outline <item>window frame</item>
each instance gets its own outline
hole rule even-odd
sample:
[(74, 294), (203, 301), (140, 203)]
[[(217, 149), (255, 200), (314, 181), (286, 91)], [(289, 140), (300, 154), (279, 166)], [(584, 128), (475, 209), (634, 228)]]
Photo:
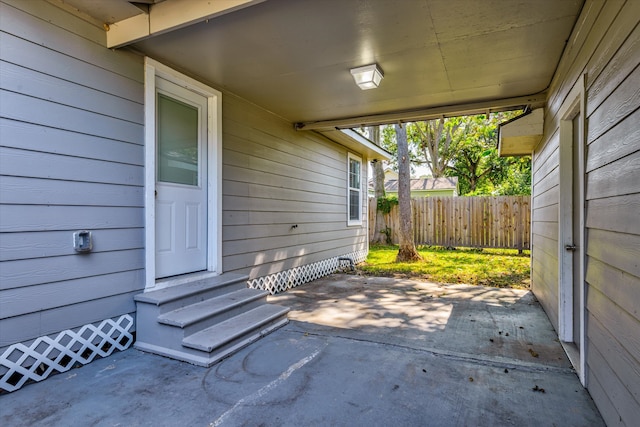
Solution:
[[(363, 174), (363, 161), (361, 157), (348, 151), (347, 156), (346, 188), (347, 216), (347, 226), (361, 226), (363, 223), (363, 206), (364, 206), (362, 198)], [(351, 164), (352, 160), (357, 161), (359, 166), (359, 188), (351, 187)], [(352, 191), (358, 191), (359, 209), (359, 219), (356, 220), (351, 218), (352, 214), (351, 209), (352, 208), (351, 201), (351, 195)]]

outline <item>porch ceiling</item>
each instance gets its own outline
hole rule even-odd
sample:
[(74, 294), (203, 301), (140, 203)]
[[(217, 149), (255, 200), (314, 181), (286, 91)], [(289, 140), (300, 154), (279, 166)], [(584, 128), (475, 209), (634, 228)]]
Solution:
[[(567, 40), (585, 0), (403, 0), (267, 0), (224, 14), (133, 43), (133, 48), (216, 87), (232, 92), (291, 121), (304, 123), (332, 121), (315, 127), (325, 129), (350, 126), (368, 122), (390, 122), (406, 116), (433, 116), (505, 108), (517, 105), (544, 103), (544, 90), (549, 85)], [(82, 11), (99, 19), (115, 16), (117, 6), (120, 20), (143, 12), (124, 1), (66, 0)], [(362, 91), (354, 83), (349, 69), (375, 62), (379, 64), (385, 75), (379, 89)], [(105, 11), (105, 4), (113, 5), (114, 12)], [(187, 0), (165, 0), (162, 4)]]

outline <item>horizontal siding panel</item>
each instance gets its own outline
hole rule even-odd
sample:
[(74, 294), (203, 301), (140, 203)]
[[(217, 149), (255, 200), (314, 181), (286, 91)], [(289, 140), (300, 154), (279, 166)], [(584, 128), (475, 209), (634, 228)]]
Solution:
[(0, 104), (0, 117), (51, 127), (70, 130), (81, 133), (133, 143), (141, 143), (143, 139), (143, 125), (90, 112), (11, 92), (0, 90), (0, 96), (4, 101)]
[[(254, 157), (250, 154), (232, 151), (225, 149), (223, 153), (223, 164), (233, 166), (265, 172), (268, 172), (281, 177), (285, 180), (292, 179), (313, 182), (322, 182), (328, 185), (339, 187), (345, 185), (346, 179), (346, 171), (344, 178), (340, 178), (335, 175), (329, 175), (319, 171), (306, 169), (296, 163), (289, 165), (283, 164), (270, 160), (258, 158)], [(237, 178), (235, 175), (224, 177), (233, 180), (240, 180), (241, 173)], [(305, 166), (313, 168), (313, 165), (308, 164)]]
[(277, 249), (286, 250), (292, 246), (302, 247), (320, 245), (318, 244), (329, 243), (347, 238), (357, 238), (359, 234), (356, 229), (348, 229), (350, 230), (329, 231), (314, 233), (305, 232), (288, 236), (272, 236), (261, 238), (248, 239), (229, 241), (223, 242), (223, 253), (227, 256), (257, 252), (263, 253), (267, 251)]
[(11, 148), (0, 147), (0, 164), (2, 168), (2, 174), (7, 176), (39, 178), (86, 182), (90, 180), (95, 183), (102, 183), (139, 186), (144, 184), (144, 168), (140, 166), (74, 157), (63, 155), (51, 154)]
[(535, 247), (546, 255), (552, 258), (557, 257), (558, 251), (558, 240), (553, 238), (548, 238), (538, 234), (532, 234), (532, 243), (534, 247)]
[(535, 176), (536, 180), (533, 186), (533, 190), (532, 194), (541, 194), (559, 185), (559, 168), (554, 168), (547, 176), (541, 177)]
[(640, 236), (613, 232), (595, 229), (589, 229), (587, 233), (587, 239), (586, 244), (588, 257), (592, 257), (635, 276), (640, 278)]
[(66, 181), (49, 179), (29, 178), (5, 176), (2, 179), (2, 193), (0, 193), (0, 203), (7, 204), (52, 205), (87, 206), (143, 207), (143, 187), (133, 186), (106, 184)]
[(87, 87), (81, 86), (75, 83), (53, 77), (5, 62), (0, 62), (0, 88), (25, 95), (108, 116), (144, 125), (144, 110), (142, 104), (138, 103)]
[[(588, 345), (589, 363), (589, 371), (591, 376), (595, 376), (608, 395), (611, 403), (615, 409), (615, 415), (611, 414), (622, 426), (632, 426), (637, 424), (637, 420), (640, 419), (640, 405), (634, 398), (624, 384), (619, 376), (618, 377), (606, 358), (595, 345)], [(611, 426), (611, 421), (606, 424)]]
[(285, 151), (308, 158), (318, 158), (321, 164), (336, 168), (342, 163), (347, 151), (345, 147), (339, 146), (325, 137), (314, 132), (304, 131), (295, 131), (291, 123), (283, 123), (281, 135), (277, 137), (258, 128), (254, 127), (251, 123), (243, 122), (224, 117), (223, 124), (223, 129), (225, 140), (225, 147), (236, 150), (246, 142), (254, 142), (269, 147), (286, 147)]
[(348, 238), (325, 242), (319, 242), (306, 246), (295, 246), (291, 245), (283, 250), (282, 248), (253, 253), (252, 255), (248, 254), (243, 254), (223, 256), (223, 265), (225, 271), (230, 271), (252, 267), (261, 264), (266, 264), (293, 258), (312, 256), (314, 253), (334, 250), (341, 247), (348, 247), (355, 244), (362, 244), (366, 243), (367, 237), (365, 232), (360, 238)]
[(223, 99), (223, 130), (227, 136), (234, 135), (242, 139), (250, 139), (256, 130), (263, 135), (270, 135), (276, 138), (304, 148), (308, 152), (340, 161), (346, 153), (346, 149), (329, 140), (325, 137), (314, 132), (306, 131), (296, 131), (292, 123), (288, 122), (277, 116), (233, 96), (229, 95)]
[[(310, 222), (298, 224), (282, 223), (283, 224), (251, 225), (226, 226), (224, 230), (224, 240), (228, 242), (236, 240), (254, 239), (259, 238), (288, 236), (290, 239), (299, 234), (340, 231), (344, 231), (345, 227), (345, 220), (337, 222)], [(292, 228), (293, 225), (298, 227)]]
[(106, 45), (106, 38), (104, 30), (87, 21), (79, 20), (73, 15), (66, 11), (47, 2), (37, 1), (11, 0), (2, 0), (2, 2), (17, 9), (32, 15), (37, 16), (45, 14), (47, 22), (62, 28), (86, 39), (102, 45)]
[(319, 191), (315, 192), (308, 189), (292, 189), (284, 187), (262, 185), (241, 183), (227, 180), (223, 182), (223, 195), (227, 196), (250, 197), (260, 199), (266, 198), (287, 201), (312, 202), (319, 200), (328, 204), (346, 204), (346, 190), (333, 187), (329, 187), (333, 194), (320, 191), (323, 189), (321, 184), (314, 185), (310, 184), (309, 186)]
[(640, 108), (625, 120), (614, 127), (590, 144), (588, 148), (588, 154), (586, 162), (586, 172), (590, 172), (598, 168), (614, 162), (640, 150), (638, 143), (640, 139)]
[(636, 110), (640, 104), (640, 66), (638, 66), (608, 97), (589, 117), (589, 123), (587, 135), (587, 141), (593, 141)]
[(227, 239), (226, 238), (226, 226), (242, 226), (252, 224), (250, 221), (250, 213), (245, 211), (227, 211), (223, 209), (222, 215), (223, 235), (223, 240)]
[(535, 222), (539, 221), (548, 222), (558, 222), (558, 205), (552, 205), (547, 207), (539, 208), (534, 208), (532, 211), (532, 221)]
[(592, 199), (637, 193), (640, 188), (640, 150), (615, 162), (595, 170), (587, 174), (586, 183), (586, 197), (588, 200)]
[[(142, 61), (137, 63), (133, 61), (131, 53), (122, 53), (116, 50), (107, 49), (102, 45), (78, 36), (67, 30), (50, 24), (47, 20), (31, 15), (13, 7), (0, 3), (0, 20), (3, 31), (21, 38), (26, 39), (60, 53), (83, 61), (140, 82), (144, 81), (143, 68), (138, 66)], [(45, 6), (37, 11), (38, 15), (45, 14), (49, 7)]]
[(23, 149), (33, 151), (71, 156), (140, 166), (144, 166), (144, 148), (141, 140), (139, 144), (129, 143), (77, 133), (61, 129), (52, 128), (0, 118), (0, 146)]
[(538, 209), (559, 204), (559, 187), (555, 186), (545, 192), (537, 192), (533, 199), (533, 209)]
[[(134, 80), (84, 61), (60, 54), (45, 47), (11, 35), (3, 32), (0, 41), (0, 48), (3, 60), (21, 66), (59, 78), (74, 82), (82, 86), (94, 88), (137, 103), (143, 103), (144, 97), (144, 91), (143, 80)], [(119, 50), (118, 55), (127, 57), (136, 64), (135, 67), (139, 69), (141, 76), (143, 72), (143, 62), (142, 57), (133, 57)]]
[(346, 197), (346, 184), (339, 186), (331, 186), (321, 182), (313, 182), (293, 179), (283, 180), (282, 177), (264, 172), (237, 168), (233, 166), (225, 166), (222, 171), (224, 178), (233, 175), (236, 179), (232, 180), (227, 178), (222, 183), (222, 190), (223, 194), (238, 196), (245, 196), (251, 194), (262, 194), (264, 189), (275, 188), (280, 188), (290, 190), (296, 190), (308, 193), (312, 196), (315, 194), (322, 195)]
[(347, 221), (346, 206), (343, 213), (311, 213), (307, 212), (303, 213), (295, 212), (258, 212), (236, 211), (223, 211), (223, 226), (234, 225), (269, 225), (286, 224), (290, 225), (294, 224), (323, 223), (332, 223), (342, 221), (346, 225)]
[(640, 13), (640, 2), (628, 0), (614, 22), (605, 38), (592, 57), (596, 59), (588, 64), (586, 73), (589, 80), (587, 84), (588, 89), (587, 96), (587, 116), (591, 115), (592, 111), (600, 105), (608, 96), (631, 72), (637, 65), (637, 53), (640, 49), (640, 28), (637, 24)]
[[(638, 190), (640, 164), (637, 160), (640, 115), (640, 68), (637, 63), (640, 31), (637, 19), (640, 3), (631, 0), (599, 1), (587, 0), (550, 85), (548, 101), (545, 110), (544, 141), (534, 154), (533, 192), (534, 197), (547, 191), (558, 183), (557, 172), (552, 186), (543, 179), (560, 163), (557, 154), (549, 154), (559, 146), (560, 109), (576, 84), (580, 85), (584, 73), (587, 79), (586, 107), (582, 114), (586, 117), (587, 143), (585, 170), (586, 213), (585, 226), (587, 301), (587, 387), (608, 425), (630, 425), (640, 418), (637, 390), (630, 394), (624, 381), (638, 381), (639, 325), (637, 312), (639, 285), (640, 238), (637, 234)], [(532, 289), (554, 325), (558, 327), (558, 266), (557, 223), (540, 224), (550, 217), (551, 212), (533, 213)], [(635, 334), (633, 349), (623, 349), (620, 344), (628, 341), (630, 334)], [(554, 240), (553, 254), (549, 239)]]
[(0, 318), (4, 319), (12, 317), (80, 303), (87, 301), (109, 297), (113, 295), (126, 294), (142, 291), (144, 282), (144, 270), (133, 270), (117, 273), (97, 276), (31, 286), (0, 291), (0, 304), (3, 308)]
[[(596, 373), (590, 373), (588, 386), (589, 392), (597, 407), (603, 419), (608, 427), (627, 427), (627, 425), (623, 423), (619, 414), (612, 403), (607, 392), (603, 387)], [(588, 363), (586, 368), (590, 370)]]
[(549, 222), (538, 222), (532, 225), (532, 234), (536, 234), (544, 237), (552, 239), (557, 241), (559, 232), (559, 227), (557, 223)]
[[(66, 255), (76, 255), (73, 245), (73, 231), (49, 231), (45, 232), (3, 233), (0, 237), (0, 261), (4, 261), (61, 256)], [(130, 229), (114, 229), (92, 230), (93, 248), (92, 252), (94, 253), (144, 248), (144, 228), (132, 228)]]
[(291, 134), (295, 132), (293, 125), (282, 118), (273, 114), (242, 99), (229, 95), (223, 101), (223, 129), (226, 128), (225, 124), (229, 121), (234, 121), (238, 123), (238, 127), (229, 126), (229, 132), (240, 130), (239, 136), (247, 138), (251, 128), (258, 129), (264, 133), (285, 140), (290, 140), (294, 139)]
[[(597, 1), (588, 2), (582, 10), (578, 23), (579, 27), (574, 28), (553, 78), (550, 87), (550, 96), (548, 102), (548, 109), (553, 112), (554, 118), (548, 122), (558, 120), (555, 116), (564, 100), (582, 72), (591, 55), (591, 50), (583, 47), (594, 47), (598, 45), (611, 25), (622, 2), (617, 0), (617, 7), (603, 8), (605, 2)], [(553, 125), (553, 129), (558, 128), (557, 121)], [(545, 129), (547, 118), (545, 115)]]
[(68, 256), (2, 262), (0, 290), (4, 290), (34, 285), (83, 278), (139, 269), (144, 269), (144, 250), (136, 249), (120, 251), (99, 253), (79, 254)]
[[(345, 169), (343, 156), (336, 156), (336, 150), (319, 143), (318, 141), (310, 141), (299, 132), (292, 130), (288, 140), (284, 140), (265, 133), (257, 129), (251, 128), (249, 132), (248, 139), (243, 140), (243, 148), (258, 157), (279, 159), (284, 163), (291, 163), (297, 161), (298, 158), (315, 163), (317, 168), (324, 169), (344, 170)], [(312, 149), (307, 148), (308, 142), (312, 143)]]
[[(589, 316), (588, 323), (590, 326), (588, 340), (589, 343), (588, 360), (589, 365), (597, 370), (598, 365), (606, 364), (620, 383), (620, 388), (630, 394), (631, 399), (636, 401), (631, 405), (640, 407), (640, 363), (636, 358), (620, 347), (619, 343), (608, 333), (603, 325), (594, 316)], [(601, 360), (593, 360), (597, 358), (592, 357), (591, 351), (596, 351), (598, 356), (602, 356)]]
[(135, 312), (135, 305), (133, 297), (138, 291), (130, 293), (117, 295), (106, 298), (88, 301), (76, 304), (36, 313), (4, 319), (0, 324), (0, 347), (7, 346), (17, 342), (22, 342), (46, 335), (55, 334), (63, 330), (76, 328), (84, 325)]
[(271, 199), (263, 199), (229, 196), (223, 196), (223, 204), (227, 210), (240, 210), (276, 212), (319, 213), (323, 212), (332, 213), (346, 212), (345, 203), (340, 204), (330, 204), (319, 202), (310, 202), (290, 201)]
[(532, 166), (532, 176), (538, 177), (541, 179), (553, 170), (558, 167), (559, 151), (559, 135), (557, 132), (551, 136), (543, 146), (538, 148), (542, 150), (533, 154), (535, 167)]
[(640, 323), (640, 278), (636, 277), (591, 257), (587, 262), (586, 275), (585, 279), (589, 286), (597, 290), (632, 317)]
[(640, 235), (640, 192), (632, 195), (614, 197), (592, 200), (587, 202), (586, 217), (586, 227), (619, 232), (624, 233)]
[(560, 168), (558, 168), (559, 160), (559, 155), (557, 150), (553, 152), (551, 157), (547, 158), (546, 162), (535, 172), (533, 173), (532, 178), (534, 185), (538, 185), (552, 177), (554, 172)]
[(342, 162), (332, 162), (331, 165), (323, 164), (321, 156), (317, 159), (313, 159), (314, 154), (310, 152), (304, 153), (296, 150), (296, 146), (290, 143), (285, 143), (267, 135), (267, 139), (273, 139), (273, 145), (269, 146), (263, 145), (269, 142), (264, 140), (259, 143), (248, 141), (250, 140), (230, 141), (225, 146), (225, 151), (242, 153), (251, 155), (254, 159), (262, 159), (273, 162), (277, 164), (290, 165), (295, 165), (304, 170), (307, 170), (332, 176), (338, 173), (346, 173), (346, 159)]
[(251, 278), (262, 277), (304, 265), (322, 261), (335, 257), (352, 253), (354, 252), (366, 250), (366, 243), (358, 243), (358, 244), (332, 248), (325, 251), (316, 252), (309, 256), (305, 256), (298, 258), (293, 258), (275, 262), (274, 263), (258, 265), (238, 271), (244, 274), (248, 274)]
[(346, 198), (347, 160), (346, 149), (313, 132), (299, 132), (289, 123), (230, 94), (223, 101), (223, 270), (246, 273), (255, 278), (367, 248), (367, 227), (347, 227), (347, 202)]
[[(636, 355), (640, 354), (640, 336), (637, 332), (640, 326), (638, 319), (634, 318), (614, 304), (611, 300), (594, 288), (590, 287), (587, 293), (586, 307), (590, 315), (597, 320), (602, 325), (603, 333), (610, 335), (610, 340), (614, 343), (615, 347), (619, 347), (620, 351), (626, 352), (631, 355)], [(640, 369), (640, 361), (636, 360), (629, 368)], [(590, 328), (598, 326), (594, 325), (590, 325)], [(604, 344), (596, 342), (593, 344)]]
[(134, 228), (143, 227), (144, 217), (144, 208), (106, 207), (93, 207), (89, 206), (81, 207), (64, 206), (0, 205), (0, 217), (2, 221), (0, 225), (0, 232), (14, 232), (43, 231), (87, 229), (88, 230), (114, 228)]
[(550, 257), (542, 252), (536, 252), (532, 259), (532, 290), (543, 307), (554, 328), (558, 329), (558, 293), (557, 288), (558, 278), (557, 257)]

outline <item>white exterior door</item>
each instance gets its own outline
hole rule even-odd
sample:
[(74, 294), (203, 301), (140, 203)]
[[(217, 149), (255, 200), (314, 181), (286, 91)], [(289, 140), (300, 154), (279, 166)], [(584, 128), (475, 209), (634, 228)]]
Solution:
[(156, 127), (155, 242), (155, 277), (160, 278), (198, 271), (207, 269), (208, 238), (207, 229), (207, 181), (208, 166), (207, 161), (207, 98), (201, 95), (158, 77), (156, 81)]

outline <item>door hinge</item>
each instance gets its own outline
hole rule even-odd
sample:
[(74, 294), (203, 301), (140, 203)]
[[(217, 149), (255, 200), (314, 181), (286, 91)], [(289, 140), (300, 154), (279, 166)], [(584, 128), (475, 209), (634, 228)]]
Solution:
[(565, 250), (570, 251), (575, 251), (577, 249), (576, 245), (572, 244), (567, 244), (569, 245), (565, 245)]

